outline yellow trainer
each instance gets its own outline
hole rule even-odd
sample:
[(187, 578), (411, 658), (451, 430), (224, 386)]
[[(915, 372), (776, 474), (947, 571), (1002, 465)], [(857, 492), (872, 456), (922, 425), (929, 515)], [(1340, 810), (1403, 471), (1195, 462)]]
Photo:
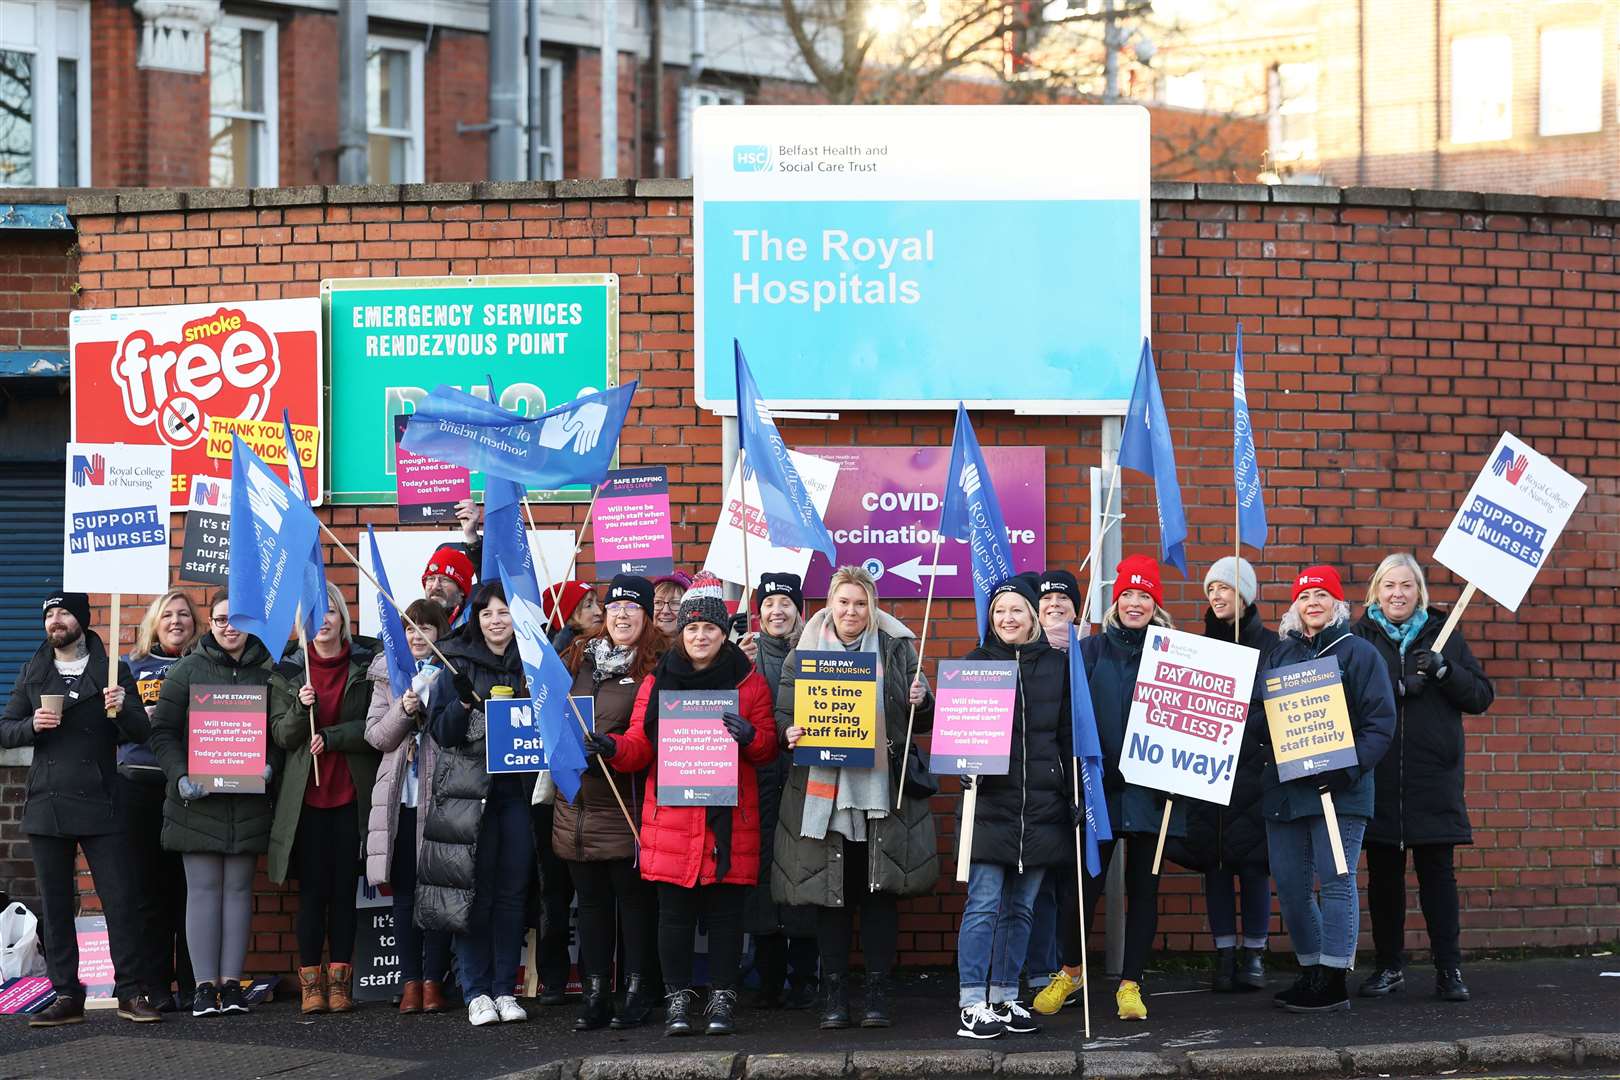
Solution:
[(1116, 992), (1116, 1002), (1119, 1019), (1127, 1021), (1142, 1021), (1147, 1019), (1147, 1009), (1143, 1001), (1139, 984), (1129, 980), (1122, 980)]
[(1069, 975), (1060, 970), (1051, 975), (1051, 980), (1035, 997), (1032, 1003), (1033, 1010), (1040, 1014), (1049, 1016), (1058, 1014), (1073, 994), (1081, 990), (1083, 986), (1083, 978)]

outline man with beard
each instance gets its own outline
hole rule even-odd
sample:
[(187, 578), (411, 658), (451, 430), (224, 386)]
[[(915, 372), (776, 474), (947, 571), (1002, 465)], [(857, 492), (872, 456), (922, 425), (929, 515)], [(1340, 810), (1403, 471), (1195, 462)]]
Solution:
[(78, 977), (76, 850), (83, 849), (106, 918), (120, 1017), (136, 1022), (155, 1022), (163, 1019), (143, 989), (150, 973), (142, 969), (139, 921), (116, 787), (116, 749), (119, 742), (145, 742), (151, 730), (130, 668), (120, 661), (116, 685), (107, 686), (108, 654), (99, 636), (89, 629), (90, 611), (86, 593), (56, 593), (42, 603), (46, 641), (22, 669), (0, 721), (0, 746), (34, 749), (20, 826), (28, 838), (40, 891), (48, 974), (58, 997), (29, 1026), (46, 1027), (83, 1022), (86, 990)]
[(470, 593), (475, 574), (473, 562), (467, 553), (456, 547), (445, 545), (435, 550), (426, 565), (421, 579), (425, 598), (437, 604), (445, 613), (447, 620), (453, 628), (458, 625), (466, 596)]

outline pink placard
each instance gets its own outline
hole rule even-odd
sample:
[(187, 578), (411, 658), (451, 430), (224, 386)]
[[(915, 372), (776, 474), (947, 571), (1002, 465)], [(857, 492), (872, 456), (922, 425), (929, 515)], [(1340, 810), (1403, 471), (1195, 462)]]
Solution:
[(598, 580), (609, 581), (618, 573), (631, 573), (650, 578), (670, 573), (674, 567), (667, 471), (662, 465), (611, 471), (599, 489), (591, 521)]
[(265, 791), (264, 773), (267, 750), (267, 699), (265, 686), (203, 685), (191, 687), (188, 712), (188, 773), (193, 782), (203, 785), (212, 794), (259, 794)]
[(930, 755), (930, 770), (937, 774), (968, 775), (1003, 775), (1008, 772), (1017, 680), (1017, 664), (1009, 661), (944, 661), (939, 664), (934, 724)]
[(400, 442), (409, 416), (402, 415), (395, 417), (397, 512), (399, 524), (418, 524), (444, 521), (453, 517), (456, 503), (471, 498), (470, 471), (464, 467), (415, 454), (403, 448)]
[(659, 806), (737, 806), (739, 775), (739, 748), (720, 719), (722, 713), (738, 709), (737, 691), (689, 692), (661, 691), (659, 700), (656, 799)]

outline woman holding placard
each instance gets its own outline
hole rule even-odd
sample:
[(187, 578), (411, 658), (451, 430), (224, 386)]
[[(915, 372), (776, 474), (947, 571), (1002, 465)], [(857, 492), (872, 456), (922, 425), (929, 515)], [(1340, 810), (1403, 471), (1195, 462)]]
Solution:
[(1360, 996), (1383, 996), (1400, 989), (1404, 980), (1404, 927), (1406, 908), (1406, 852), (1410, 848), (1436, 972), (1435, 996), (1448, 1001), (1468, 1001), (1469, 993), (1460, 972), (1459, 907), (1454, 868), (1455, 845), (1473, 842), (1464, 795), (1464, 714), (1482, 714), (1495, 699), (1492, 685), (1460, 634), (1452, 633), (1439, 652), (1433, 648), (1447, 614), (1431, 606), (1423, 571), (1412, 554), (1396, 553), (1384, 559), (1370, 581), (1364, 614), (1353, 631), (1373, 645), (1385, 662), (1395, 691), (1396, 719), (1392, 747), (1376, 768), (1374, 810), (1365, 835), (1368, 869), (1368, 898), (1376, 956), (1376, 973), (1360, 984)]
[[(181, 854), (187, 889), (185, 931), (195, 981), (192, 1014), (197, 1017), (247, 1012), (241, 985), (252, 917), (253, 879), (258, 856), (268, 850), (272, 821), (271, 794), (214, 794), (188, 776), (191, 688), (222, 685), (266, 687), (271, 678), (272, 655), (259, 639), (230, 625), (227, 593), (222, 589), (213, 596), (208, 630), (187, 655), (167, 670), (153, 712), (149, 744), (167, 779), (162, 838), (164, 849)], [(281, 754), (268, 737), (268, 719), (266, 715), (267, 783), (272, 777)]]
[[(1365, 827), (1373, 809), (1373, 772), (1389, 747), (1395, 724), (1394, 699), (1386, 667), (1374, 646), (1351, 633), (1348, 608), (1339, 576), (1331, 566), (1305, 568), (1293, 581), (1292, 605), (1278, 627), (1282, 639), (1255, 680), (1258, 695), (1280, 669), (1332, 657), (1337, 663), (1344, 706), (1353, 737), (1355, 764), (1280, 782), (1277, 761), (1283, 748), (1268, 725), (1258, 730), (1272, 759), (1265, 764), (1263, 806), (1266, 819), (1270, 865), (1284, 922), (1303, 972), (1291, 988), (1276, 995), (1277, 1005), (1293, 1012), (1333, 1011), (1350, 1007), (1344, 980), (1354, 961), (1360, 918), (1355, 868)], [(1347, 873), (1337, 873), (1327, 807), (1335, 813)], [(1332, 705), (1321, 710), (1331, 722)], [(1330, 695), (1312, 690), (1312, 698)]]
[[(903, 734), (913, 713), (916, 732), (931, 731), (934, 699), (921, 675), (911, 631), (879, 607), (873, 578), (860, 567), (842, 567), (832, 575), (826, 608), (809, 618), (796, 649), (785, 661), (777, 696), (776, 725), (783, 748), (794, 749), (805, 732), (795, 719), (796, 663), (799, 650), (869, 652), (877, 654), (877, 765), (868, 769), (794, 766), (789, 775), (775, 835), (772, 891), (778, 903), (815, 905), (817, 912), (817, 940), (822, 962), (823, 1002), (821, 1029), (852, 1027), (847, 983), (856, 911), (860, 912), (862, 951), (866, 966), (866, 997), (861, 1027), (889, 1027), (887, 981), (896, 959), (898, 935), (897, 899), (931, 892), (939, 872), (930, 797), (937, 789)], [(896, 812), (896, 786), (903, 784), (904, 799)]]
[(685, 1036), (699, 1031), (692, 1015), (697, 993), (692, 989), (693, 939), (700, 913), (706, 918), (711, 993), (704, 1012), (705, 1030), (709, 1035), (732, 1035), (743, 934), (743, 915), (747, 889), (758, 881), (760, 845), (756, 769), (773, 761), (778, 751), (771, 715), (771, 691), (737, 645), (726, 639), (731, 619), (722, 599), (719, 579), (701, 572), (681, 603), (678, 636), (637, 692), (629, 728), (621, 734), (592, 734), (585, 743), (589, 752), (602, 756), (619, 773), (640, 773), (655, 763), (662, 693), (737, 691), (737, 708), (722, 715), (724, 730), (738, 745), (736, 806), (659, 806), (656, 783), (647, 785), (642, 808), (641, 877), (657, 884), (659, 953), (666, 991), (666, 1035)]

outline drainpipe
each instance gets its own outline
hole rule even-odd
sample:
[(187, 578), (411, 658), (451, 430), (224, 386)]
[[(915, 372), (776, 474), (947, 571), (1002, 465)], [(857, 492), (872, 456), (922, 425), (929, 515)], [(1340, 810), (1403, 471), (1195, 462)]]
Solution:
[(617, 4), (609, 3), (602, 6), (600, 26), (601, 80), (601, 178), (617, 178), (618, 128), (617, 71), (618, 49), (616, 42)]
[(692, 131), (692, 119), (694, 88), (704, 72), (706, 44), (705, 35), (705, 0), (691, 0), (691, 45), (690, 58), (682, 88), (678, 112), (679, 176), (690, 177), (693, 172)]
[(539, 0), (527, 0), (527, 100), (528, 104), (527, 175), (532, 182), (543, 179), (544, 169), (541, 152), (544, 118), (542, 111), (541, 78), (541, 36)]
[(489, 95), (489, 116), (488, 171), (491, 180), (512, 181), (521, 179), (518, 113), (519, 93), (519, 56), (520, 10), (515, 2), (489, 4), (489, 31), (487, 36)]
[(366, 77), (367, 61), (367, 0), (339, 0), (339, 94), (338, 107), (339, 129), (338, 183), (364, 184), (368, 174)]
[(662, 0), (649, 0), (649, 42), (651, 54), (651, 80), (650, 105), (652, 116), (651, 138), (653, 159), (652, 166), (654, 177), (664, 177), (666, 158), (664, 116), (664, 75), (662, 51)]

